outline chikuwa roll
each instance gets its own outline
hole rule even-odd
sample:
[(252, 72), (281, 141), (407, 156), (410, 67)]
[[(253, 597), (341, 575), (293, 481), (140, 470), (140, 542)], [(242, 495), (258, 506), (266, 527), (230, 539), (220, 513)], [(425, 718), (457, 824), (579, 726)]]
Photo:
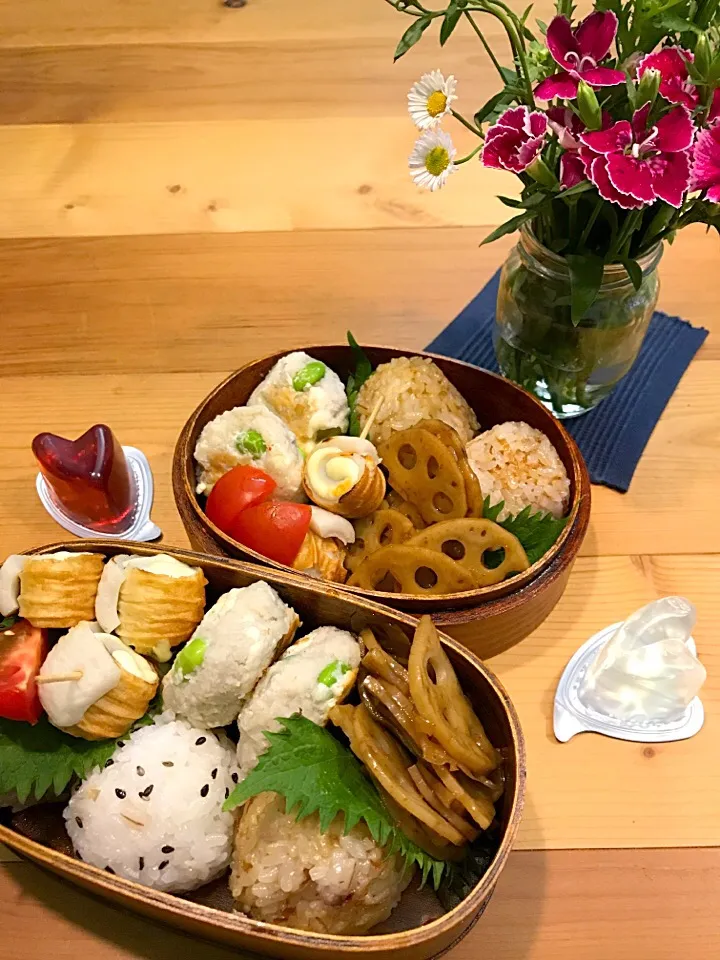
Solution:
[(84, 621), (74, 627), (52, 647), (39, 672), (37, 680), (40, 701), (52, 724), (73, 736), (89, 740), (98, 740), (121, 737), (144, 714), (158, 687), (158, 675), (152, 665), (113, 635), (101, 633), (97, 623)]
[(244, 706), (238, 718), (239, 737), (238, 750), (238, 762), (242, 778), (253, 769), (262, 753), (268, 748), (264, 731), (274, 732), (280, 729), (279, 719), (298, 713), (319, 725), (325, 725), (330, 710), (345, 698), (354, 685), (360, 661), (360, 645), (353, 634), (335, 627), (326, 626), (318, 628), (288, 648), (280, 659), (267, 671)]
[(268, 667), (290, 643), (300, 622), (297, 613), (282, 601), (276, 592), (265, 581), (258, 581), (247, 587), (232, 589), (221, 597), (205, 616), (190, 640), (178, 654), (173, 665), (163, 682), (163, 701), (165, 709), (185, 718), (197, 726), (208, 729), (227, 725), (236, 719), (244, 701)]
[(380, 507), (386, 492), (386, 481), (379, 467), (380, 459), (374, 445), (367, 440), (356, 437), (335, 437), (318, 444), (307, 457), (303, 475), (303, 485), (308, 498), (314, 503), (343, 517), (355, 519), (369, 515)]
[(285, 500), (304, 500), (302, 485), (302, 473), (303, 459), (295, 436), (281, 418), (265, 405), (251, 399), (248, 406), (236, 407), (221, 414), (205, 425), (198, 439), (194, 453), (197, 466), (197, 494), (209, 494), (217, 481), (234, 467), (240, 465), (254, 466), (270, 475), (277, 484), (276, 496)]
[(300, 351), (289, 354), (280, 359), (250, 396), (248, 404), (263, 404), (282, 420), (297, 438), (299, 445), (307, 451), (318, 440), (331, 434), (342, 434), (347, 431), (349, 420), (349, 408), (344, 386), (338, 375), (321, 361), (316, 360), (306, 353)]
[(94, 610), (96, 618), (105, 632), (114, 632), (139, 653), (163, 662), (170, 658), (172, 648), (188, 639), (202, 618), (205, 604), (205, 586), (207, 582), (201, 569), (183, 563), (168, 555), (159, 554), (151, 557), (119, 555), (112, 558), (106, 566), (99, 584)]
[(54, 553), (31, 556), (13, 555), (7, 558), (0, 571), (0, 613), (5, 616), (17, 613), (36, 627), (61, 629), (73, 627), (82, 621), (94, 619), (95, 601), (105, 559), (100, 553), (59, 551)]
[(316, 578), (333, 582), (345, 582), (348, 572), (345, 565), (347, 553), (347, 545), (355, 541), (355, 532), (351, 523), (343, 517), (317, 506), (312, 506), (310, 526), (298, 553), (292, 565), (294, 569)]

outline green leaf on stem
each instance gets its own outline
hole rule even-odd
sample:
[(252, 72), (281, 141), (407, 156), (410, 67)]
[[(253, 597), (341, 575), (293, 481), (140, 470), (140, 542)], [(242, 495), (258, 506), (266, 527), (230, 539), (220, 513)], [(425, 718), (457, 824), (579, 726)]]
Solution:
[(463, 12), (461, 7), (456, 6), (455, 2), (451, 2), (446, 10), (440, 30), (440, 45), (444, 46), (454, 30)]
[(630, 258), (626, 258), (622, 262), (636, 291), (639, 290), (643, 280), (643, 276), (642, 269), (637, 261)]
[(653, 25), (657, 28), (670, 32), (681, 33), (691, 32), (697, 35), (702, 34), (702, 31), (691, 21), (682, 17), (668, 13), (659, 16), (653, 19)]
[(510, 219), (495, 229), (481, 242), (481, 246), (492, 242), (517, 230), (525, 223), (537, 216), (537, 209), (531, 211), (527, 211)]
[(486, 122), (495, 119), (502, 113), (502, 108), (511, 103), (514, 94), (506, 88), (496, 94), (487, 101), (474, 115), (474, 121), (477, 127)]
[(414, 20), (402, 36), (397, 46), (394, 56), (394, 62), (404, 55), (413, 46), (421, 39), (423, 33), (431, 23), (432, 18), (425, 16)]
[(601, 258), (591, 254), (580, 255), (573, 254), (566, 257), (570, 271), (571, 291), (571, 318), (573, 325), (577, 326), (595, 300), (602, 282), (604, 266), (604, 262)]
[(579, 195), (589, 191), (593, 189), (593, 184), (588, 181), (584, 181), (568, 189), (563, 191), (560, 196), (565, 200), (572, 199)]

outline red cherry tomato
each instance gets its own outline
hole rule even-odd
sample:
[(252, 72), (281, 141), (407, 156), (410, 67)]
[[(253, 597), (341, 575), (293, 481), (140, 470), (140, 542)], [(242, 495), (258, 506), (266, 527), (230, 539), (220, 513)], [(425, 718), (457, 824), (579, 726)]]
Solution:
[(28, 621), (20, 619), (10, 626), (0, 629), (0, 716), (12, 720), (26, 721), (32, 724), (36, 724), (43, 712), (37, 692), (36, 678), (48, 650), (46, 630), (33, 627)]
[(276, 482), (269, 474), (252, 466), (240, 465), (233, 468), (216, 482), (208, 498), (205, 511), (209, 519), (223, 532), (230, 534), (230, 529), (237, 516), (247, 508), (269, 499), (276, 487)]
[(296, 557), (309, 528), (311, 517), (311, 507), (306, 504), (270, 500), (248, 508), (237, 516), (229, 531), (230, 535), (240, 543), (277, 562), (291, 566)]

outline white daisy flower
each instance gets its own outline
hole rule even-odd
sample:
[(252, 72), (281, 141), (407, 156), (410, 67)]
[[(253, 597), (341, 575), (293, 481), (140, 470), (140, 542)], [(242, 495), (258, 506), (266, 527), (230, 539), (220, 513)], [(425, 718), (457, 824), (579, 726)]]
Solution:
[(408, 110), (413, 121), (419, 129), (424, 130), (436, 126), (451, 110), (451, 103), (457, 99), (455, 95), (456, 81), (452, 75), (446, 79), (439, 70), (435, 70), (422, 76), (420, 80), (415, 83), (408, 94)]
[(456, 168), (453, 160), (456, 154), (456, 150), (449, 134), (441, 130), (429, 130), (422, 134), (416, 142), (415, 146), (409, 158), (409, 169), (413, 180), (419, 186), (434, 191), (444, 185), (448, 177)]

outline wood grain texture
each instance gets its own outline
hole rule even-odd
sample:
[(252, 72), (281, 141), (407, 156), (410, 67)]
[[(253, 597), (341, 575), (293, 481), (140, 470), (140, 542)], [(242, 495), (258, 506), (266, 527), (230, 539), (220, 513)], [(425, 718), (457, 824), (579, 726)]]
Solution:
[[(475, 929), (447, 955), (448, 960), (475, 960), (482, 956), (498, 960), (665, 960), (707, 960), (720, 952), (720, 929), (717, 924), (718, 890), (720, 886), (720, 850), (615, 851), (564, 851), (511, 854), (493, 899)], [(174, 960), (191, 955), (196, 960), (237, 960), (242, 954), (191, 939), (109, 906), (62, 883), (59, 879), (28, 863), (16, 863), (0, 869), (0, 896), (4, 905), (2, 960), (21, 960), (47, 956), (49, 942), (56, 960), (74, 960), (79, 955), (91, 956), (93, 960)]]

